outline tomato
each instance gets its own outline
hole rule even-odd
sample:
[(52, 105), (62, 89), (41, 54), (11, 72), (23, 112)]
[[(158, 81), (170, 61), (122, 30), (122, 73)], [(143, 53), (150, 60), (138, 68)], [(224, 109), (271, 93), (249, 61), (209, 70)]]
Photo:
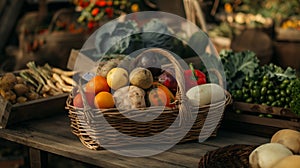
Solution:
[[(82, 108), (84, 107), (83, 105), (83, 101), (82, 97), (80, 93), (79, 93), (74, 97), (73, 101), (73, 105), (78, 108)], [(92, 107), (93, 109), (94, 105), (94, 99), (95, 95), (92, 93), (90, 93), (86, 92), (85, 95), (87, 99), (87, 101), (91, 108)]]

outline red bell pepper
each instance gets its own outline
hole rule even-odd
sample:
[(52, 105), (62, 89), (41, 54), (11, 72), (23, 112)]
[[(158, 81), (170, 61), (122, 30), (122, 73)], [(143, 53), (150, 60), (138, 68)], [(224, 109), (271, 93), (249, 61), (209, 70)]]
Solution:
[(184, 73), (185, 80), (186, 86), (186, 90), (198, 85), (205, 84), (206, 82), (206, 75), (204, 73), (197, 69), (193, 69), (195, 68), (193, 66), (191, 62), (190, 65), (189, 63), (190, 68), (189, 70), (185, 70)]

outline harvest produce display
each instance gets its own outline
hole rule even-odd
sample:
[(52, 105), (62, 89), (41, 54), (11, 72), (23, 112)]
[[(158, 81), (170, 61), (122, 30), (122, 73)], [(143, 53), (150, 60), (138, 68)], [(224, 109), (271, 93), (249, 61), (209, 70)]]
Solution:
[(270, 142), (268, 143), (263, 144), (254, 149), (249, 156), (249, 162), (251, 167), (254, 168), (296, 168), (300, 167), (300, 132), (296, 131), (297, 130), (286, 129), (282, 129), (275, 133), (272, 137)]
[(11, 104), (22, 103), (32, 100), (38, 99), (70, 92), (75, 84), (75, 83), (72, 77), (75, 73), (74, 71), (67, 71), (54, 67), (49, 66), (51, 65), (46, 64), (43, 66), (39, 66), (34, 63), (36, 62), (28, 62), (27, 65), (28, 69), (26, 69), (13, 73), (9, 72), (4, 74), (0, 77), (0, 93), (2, 98), (10, 102)]
[(248, 51), (239, 52), (227, 51), (223, 50), (220, 54), (222, 62), (224, 66), (227, 82), (228, 89), (231, 93), (234, 99), (237, 101), (256, 104), (260, 104), (269, 106), (287, 108), (292, 110), (295, 114), (300, 114), (300, 91), (299, 87), (300, 79), (296, 75), (296, 70), (289, 67), (284, 69), (272, 63), (262, 66), (259, 65), (259, 61), (254, 52)]
[[(114, 54), (104, 56), (99, 64), (96, 75), (85, 84), (84, 83), (83, 88), (88, 105), (93, 108), (112, 108), (116, 107), (123, 110), (137, 109), (152, 106), (164, 106), (170, 108), (175, 108), (178, 98), (178, 82), (185, 82), (186, 95), (194, 106), (201, 106), (217, 102), (225, 98), (224, 89), (217, 84), (211, 83), (207, 83), (208, 80), (206, 74), (190, 64), (189, 69), (185, 69), (183, 73), (185, 81), (177, 81), (175, 73), (174, 67), (170, 66), (163, 67), (157, 56), (146, 53), (136, 58), (124, 55)], [(73, 106), (80, 108), (84, 107), (84, 101), (79, 91), (74, 95)]]

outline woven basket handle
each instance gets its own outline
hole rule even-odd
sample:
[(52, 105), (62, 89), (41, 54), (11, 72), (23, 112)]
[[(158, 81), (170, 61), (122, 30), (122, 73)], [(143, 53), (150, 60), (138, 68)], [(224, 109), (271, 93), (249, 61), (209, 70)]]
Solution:
[(137, 61), (138, 60), (145, 54), (150, 53), (156, 53), (161, 55), (167, 58), (171, 63), (174, 67), (175, 71), (175, 78), (176, 78), (179, 90), (178, 89), (179, 94), (178, 95), (179, 101), (178, 110), (179, 108), (180, 124), (181, 125), (183, 120), (189, 120), (191, 117), (191, 113), (188, 107), (188, 100), (185, 94), (185, 84), (184, 71), (177, 59), (170, 53), (167, 51), (160, 48), (149, 48), (151, 49), (147, 49), (138, 55), (135, 60)]
[(86, 121), (91, 122), (93, 120), (94, 116), (93, 111), (92, 113), (92, 109), (88, 102), (87, 98), (83, 89), (82, 83), (81, 79), (78, 80), (80, 81), (76, 84), (78, 88), (80, 95), (81, 93), (82, 98), (84, 111), (84, 115), (86, 119)]

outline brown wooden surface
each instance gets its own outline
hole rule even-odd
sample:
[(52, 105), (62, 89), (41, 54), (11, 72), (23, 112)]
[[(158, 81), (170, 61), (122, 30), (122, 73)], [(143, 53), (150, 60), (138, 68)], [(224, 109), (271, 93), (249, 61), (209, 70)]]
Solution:
[(157, 155), (149, 157), (134, 158), (130, 157), (122, 156), (115, 154), (106, 150), (102, 150), (96, 151), (88, 149), (79, 141), (77, 137), (70, 132), (69, 121), (67, 114), (46, 119), (26, 122), (10, 128), (0, 129), (0, 137), (4, 139), (22, 144), (33, 148), (63, 156), (94, 165), (105, 167), (197, 167), (200, 157), (204, 155), (208, 151), (214, 150), (218, 148), (232, 144), (261, 144), (266, 142), (270, 139), (259, 137), (220, 130), (218, 136), (210, 139), (202, 143), (193, 142), (181, 144), (179, 144), (167, 151)]
[[(288, 109), (263, 105), (254, 104), (239, 102), (234, 102), (232, 107), (241, 111), (241, 113), (237, 113), (232, 110), (227, 110), (224, 115), (223, 126), (225, 128), (231, 130), (249, 134), (261, 136), (265, 137), (269, 137), (274, 134), (278, 130), (287, 128), (296, 130), (300, 131), (300, 120), (299, 116), (298, 116)], [(260, 117), (259, 114), (264, 114), (265, 116), (271, 113), (272, 117)]]
[(59, 95), (53, 96), (47, 98), (43, 98), (26, 102), (25, 103), (17, 104), (12, 105), (0, 97), (0, 128), (5, 128), (8, 126), (21, 122), (34, 119), (39, 119), (44, 118), (55, 115), (55, 114), (59, 114), (64, 112), (65, 103), (69, 94), (68, 93), (64, 93)]

